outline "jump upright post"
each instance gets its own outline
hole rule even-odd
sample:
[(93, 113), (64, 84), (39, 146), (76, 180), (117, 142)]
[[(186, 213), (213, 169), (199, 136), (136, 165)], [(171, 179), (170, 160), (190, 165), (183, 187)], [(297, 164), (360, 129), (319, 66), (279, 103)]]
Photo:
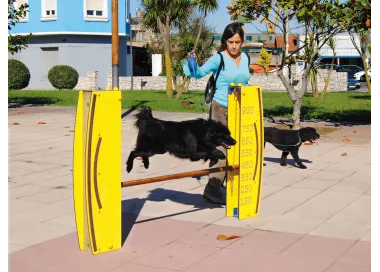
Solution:
[(116, 87), (114, 91), (80, 91), (78, 101), (75, 125), (73, 166), (75, 215), (79, 246), (81, 250), (97, 254), (121, 248), (122, 231), (121, 226), (121, 188), (168, 180), (205, 175), (212, 173), (227, 171), (227, 191), (226, 216), (231, 216), (243, 219), (255, 216), (259, 213), (263, 163), (263, 116), (261, 88), (257, 86), (231, 86), (229, 90), (228, 109), (228, 126), (237, 144), (227, 151), (227, 166), (130, 181), (121, 182), (122, 149), (121, 142), (121, 93)]

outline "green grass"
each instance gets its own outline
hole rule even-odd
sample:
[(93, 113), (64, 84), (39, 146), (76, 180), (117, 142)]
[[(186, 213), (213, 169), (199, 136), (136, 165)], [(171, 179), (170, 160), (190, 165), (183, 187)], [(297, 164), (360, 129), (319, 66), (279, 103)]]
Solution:
[[(350, 92), (343, 92), (341, 93), (327, 93), (325, 99), (317, 99), (308, 94), (304, 96), (301, 114), (303, 119), (314, 119), (344, 121), (371, 121), (371, 97), (368, 93)], [(200, 99), (204, 101), (203, 96), (203, 92), (193, 92), (183, 95), (181, 101), (175, 98), (167, 100), (165, 91), (159, 91), (146, 90), (142, 91), (122, 91), (123, 100), (122, 101), (122, 109), (140, 108), (147, 105), (156, 111), (201, 113)], [(38, 104), (60, 106), (76, 106), (78, 95), (78, 91), (69, 90), (53, 91), (8, 91), (8, 103), (33, 104)], [(287, 92), (263, 92), (264, 116), (281, 117), (288, 118), (292, 116), (292, 104)], [(189, 106), (183, 105), (182, 101), (190, 102)]]

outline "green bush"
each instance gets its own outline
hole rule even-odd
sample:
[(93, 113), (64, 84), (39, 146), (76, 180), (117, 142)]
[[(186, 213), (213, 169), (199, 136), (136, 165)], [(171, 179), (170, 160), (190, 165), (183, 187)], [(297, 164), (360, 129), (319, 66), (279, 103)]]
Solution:
[(48, 73), (48, 78), (50, 83), (57, 89), (72, 89), (76, 86), (78, 82), (79, 76), (78, 72), (73, 68), (69, 66), (65, 65), (58, 65), (51, 68)]
[(30, 74), (29, 70), (26, 66), (26, 65), (19, 61), (14, 59), (9, 59), (8, 62), (8, 89), (13, 90), (17, 90), (25, 88), (29, 85), (30, 78)]

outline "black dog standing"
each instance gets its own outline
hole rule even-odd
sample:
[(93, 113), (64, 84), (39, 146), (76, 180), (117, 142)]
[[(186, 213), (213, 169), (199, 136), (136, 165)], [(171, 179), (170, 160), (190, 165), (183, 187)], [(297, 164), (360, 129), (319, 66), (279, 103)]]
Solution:
[(294, 159), (297, 165), (302, 169), (308, 169), (301, 161), (298, 154), (299, 153), (299, 149), (303, 142), (309, 141), (313, 143), (317, 141), (321, 137), (314, 128), (309, 127), (298, 130), (283, 130), (271, 127), (264, 127), (264, 148), (266, 142), (268, 142), (275, 146), (278, 149), (282, 151), (281, 161), (280, 163), (282, 167), (287, 165), (286, 161), (287, 157), (290, 153)]
[(192, 120), (177, 122), (160, 120), (153, 117), (150, 108), (143, 108), (137, 115), (137, 120), (135, 124), (139, 131), (136, 143), (136, 148), (131, 152), (127, 161), (127, 171), (130, 172), (133, 167), (133, 162), (136, 157), (142, 157), (143, 163), (146, 170), (149, 166), (149, 157), (158, 154), (163, 154), (167, 152), (172, 156), (183, 159), (189, 159), (192, 161), (204, 160), (205, 161), (210, 160), (210, 167), (216, 164), (219, 159), (226, 159), (224, 153), (215, 147), (222, 146), (228, 149), (237, 142), (230, 136), (230, 130), (224, 125), (211, 119), (207, 120), (201, 119)]

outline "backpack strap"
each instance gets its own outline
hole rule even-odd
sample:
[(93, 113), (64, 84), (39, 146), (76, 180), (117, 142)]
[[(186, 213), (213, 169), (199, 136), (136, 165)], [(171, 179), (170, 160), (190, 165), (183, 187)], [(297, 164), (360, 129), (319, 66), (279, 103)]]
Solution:
[(249, 57), (248, 53), (244, 52), (246, 55), (248, 59), (248, 68), (250, 68), (250, 55)]
[(222, 55), (219, 51), (218, 53), (220, 56), (221, 57), (221, 61), (218, 68), (215, 79), (215, 85), (216, 83), (216, 82), (219, 76), (220, 72), (223, 67), (224, 70), (224, 60)]

